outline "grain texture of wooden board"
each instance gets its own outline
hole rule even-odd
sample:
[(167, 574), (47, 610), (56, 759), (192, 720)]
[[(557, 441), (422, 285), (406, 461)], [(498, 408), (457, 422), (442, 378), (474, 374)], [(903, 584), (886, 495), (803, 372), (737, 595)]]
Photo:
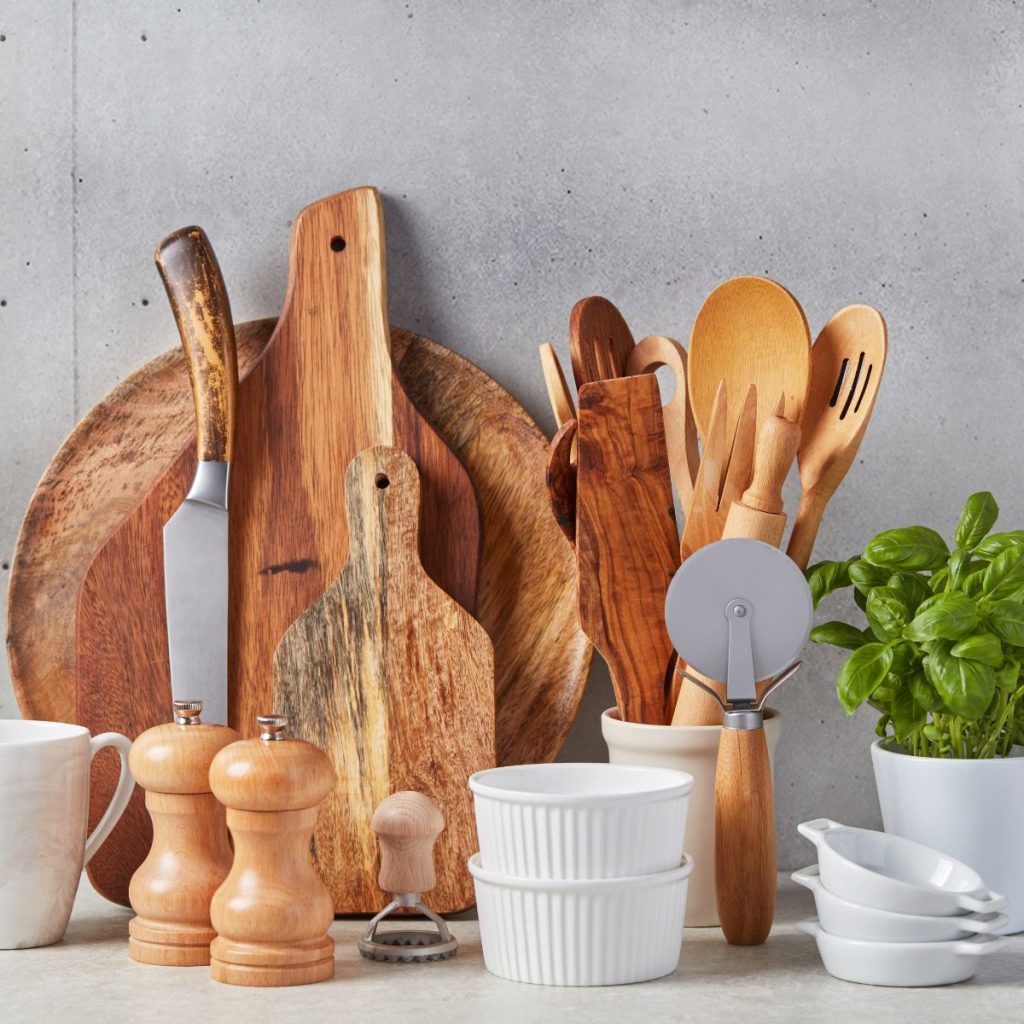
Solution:
[(320, 807), (313, 852), (321, 875), (333, 895), (335, 913), (369, 913), (380, 909), (377, 841), (370, 825), (375, 808), (394, 791), (417, 790), (433, 798), (443, 810), (446, 826), (436, 850), (437, 886), (428, 898), (436, 911), (451, 914), (473, 904), (473, 889), (466, 862), (477, 847), (469, 775), (494, 765), (494, 669), (492, 645), (483, 627), (424, 573), (418, 552), (419, 478), (414, 461), (398, 448), (374, 447), (356, 455), (345, 475), (349, 557), (340, 577), (286, 632), (275, 655), (273, 706), (295, 723), (294, 734), (324, 749), (334, 766), (339, 783)]
[(678, 539), (660, 396), (655, 376), (649, 374), (584, 384), (579, 395), (576, 537), (580, 623), (608, 665), (623, 721), (664, 725), (668, 675), (674, 651), (665, 626), (664, 610), (667, 587), (679, 563)]

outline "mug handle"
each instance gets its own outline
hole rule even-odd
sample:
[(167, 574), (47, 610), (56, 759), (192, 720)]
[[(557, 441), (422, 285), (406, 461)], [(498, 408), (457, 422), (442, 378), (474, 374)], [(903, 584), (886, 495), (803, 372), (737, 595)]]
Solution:
[(112, 746), (117, 750), (120, 758), (120, 774), (115, 791), (104, 813), (92, 833), (86, 840), (84, 854), (84, 864), (88, 864), (92, 857), (107, 838), (125, 811), (135, 786), (134, 780), (129, 769), (128, 758), (132, 743), (126, 736), (115, 732), (106, 732), (90, 739), (90, 762), (102, 748)]

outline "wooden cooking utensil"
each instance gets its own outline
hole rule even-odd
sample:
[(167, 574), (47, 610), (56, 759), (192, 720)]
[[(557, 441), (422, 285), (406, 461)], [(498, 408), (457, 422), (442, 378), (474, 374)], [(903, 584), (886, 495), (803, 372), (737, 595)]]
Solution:
[(574, 547), (576, 540), (577, 472), (577, 466), (571, 461), (571, 453), (575, 443), (577, 431), (577, 420), (571, 419), (560, 427), (549, 445), (546, 472), (546, 483), (551, 509), (556, 523)]
[[(725, 282), (712, 292), (697, 315), (691, 334), (688, 368), (691, 406), (700, 433), (706, 443), (719, 382), (725, 379), (729, 413), (726, 428), (727, 437), (733, 438), (742, 398), (753, 383), (763, 397), (784, 394), (790, 419), (801, 422), (809, 384), (810, 338), (807, 320), (798, 302), (786, 289), (772, 281), (756, 277), (741, 277)], [(771, 411), (765, 401), (758, 410), (757, 431)]]
[(539, 351), (546, 388), (556, 424), (559, 428), (570, 419), (575, 419), (576, 415), (575, 403), (569, 389), (556, 352), (550, 343), (545, 343), (539, 346)]
[(674, 374), (675, 386), (672, 396), (663, 408), (668, 454), (672, 476), (685, 514), (692, 499), (694, 481), (699, 463), (697, 430), (689, 402), (687, 384), (687, 358), (685, 349), (676, 341), (667, 337), (654, 335), (643, 338), (628, 355), (625, 369), (626, 375), (653, 373), (661, 366), (668, 366)]
[[(344, 516), (343, 467), (370, 445), (396, 445), (412, 454), (421, 477), (420, 552), (426, 572), (467, 610), (475, 612), (480, 541), (479, 507), (466, 470), (412, 403), (392, 370), (387, 315), (383, 220), (379, 194), (375, 188), (359, 188), (318, 201), (299, 213), (293, 228), (289, 289), (275, 335), (251, 376), (239, 409), (238, 440), (231, 490), (231, 722), (251, 723), (265, 706), (265, 686), (276, 646), (287, 629), (339, 575), (348, 553), (348, 527)], [(300, 738), (312, 724), (296, 718), (291, 726)]]
[(632, 334), (618, 309), (607, 299), (597, 296), (581, 299), (572, 309), (570, 318), (569, 341), (571, 362), (577, 389), (590, 382), (624, 376), (629, 355), (635, 344)]
[(754, 470), (754, 455), (756, 438), (757, 402), (757, 390), (755, 385), (749, 386), (737, 423), (718, 506), (719, 520), (723, 528), (731, 505), (740, 498), (744, 490), (749, 486)]
[(578, 427), (577, 506), (576, 535), (580, 624), (608, 664), (622, 720), (663, 725), (668, 672), (673, 652), (664, 624), (664, 593), (678, 564), (676, 527), (660, 397), (656, 380), (651, 374), (585, 384), (581, 389)]
[(503, 387), (455, 352), (405, 331), (392, 330), (392, 353), (410, 396), (468, 468), (481, 504), (484, 537), (477, 617), (494, 645), (497, 757), (499, 765), (553, 761), (576, 718), (592, 659), (592, 646), (580, 627), (576, 610), (576, 573), (574, 553), (562, 540), (549, 509), (544, 477), (547, 440), (529, 415)]
[(355, 456), (345, 475), (350, 554), (340, 577), (285, 633), (274, 660), (274, 706), (303, 724), (303, 737), (321, 747), (331, 759), (340, 783), (326, 799), (316, 825), (314, 853), (321, 876), (333, 895), (335, 913), (375, 912), (378, 908), (377, 842), (369, 823), (375, 807), (393, 791), (415, 789), (427, 793), (445, 809), (448, 826), (439, 843), (439, 877), (433, 900), (438, 913), (460, 911), (473, 904), (473, 887), (465, 864), (477, 846), (468, 776), (494, 764), (494, 671), (492, 646), (483, 627), (425, 574), (418, 555), (419, 479), (411, 457), (394, 448), (374, 447)]
[(871, 417), (884, 370), (887, 353), (887, 329), (883, 317), (877, 310), (865, 305), (852, 305), (838, 312), (822, 330), (813, 348), (811, 368), (811, 383), (798, 457), (802, 489), (802, 495), (787, 553), (802, 569), (807, 566), (826, 505), (852, 465)]
[[(469, 469), (481, 501), (484, 531), (478, 616), (495, 646), (499, 757), (503, 764), (549, 761), (557, 754), (575, 718), (589, 670), (592, 647), (577, 623), (575, 559), (552, 519), (544, 483), (547, 440), (522, 406), (487, 374), (451, 350), (399, 328), (391, 328), (392, 353), (409, 394)], [(183, 354), (179, 346), (142, 367), (89, 412), (51, 462), (29, 505), (13, 560), (8, 605), (8, 653), (15, 693), (26, 718), (75, 722), (75, 614), (80, 584), (94, 554), (117, 525), (142, 501), (157, 508), (128, 542), (124, 562), (145, 569), (150, 552), (160, 550), (162, 524), (183, 499), (195, 469), (195, 419)], [(149, 820), (138, 791), (120, 824), (124, 857), (113, 862), (120, 883), (102, 892), (127, 903), (127, 880), (150, 846)], [(239, 372), (243, 382), (271, 336), (274, 319), (235, 325)], [(131, 666), (141, 680), (132, 697), (161, 716), (160, 693), (170, 693), (165, 653), (146, 666)], [(143, 622), (161, 621), (164, 596), (159, 585), (135, 596)], [(107, 759), (102, 751), (94, 761), (94, 824), (105, 804), (98, 766)], [(525, 549), (543, 552), (543, 556), (523, 560)], [(547, 609), (538, 627), (536, 607)]]
[(680, 558), (684, 560), (705, 545), (721, 538), (718, 511), (722, 483), (727, 471), (732, 436), (728, 431), (728, 406), (725, 384), (722, 380), (717, 394), (694, 487), (694, 494), (685, 522), (680, 543)]
[(786, 524), (781, 491), (799, 446), (801, 433), (799, 425), (775, 414), (763, 424), (759, 435), (753, 480), (739, 501), (733, 503), (728, 513), (722, 538), (745, 537), (762, 541), (776, 547), (781, 544)]

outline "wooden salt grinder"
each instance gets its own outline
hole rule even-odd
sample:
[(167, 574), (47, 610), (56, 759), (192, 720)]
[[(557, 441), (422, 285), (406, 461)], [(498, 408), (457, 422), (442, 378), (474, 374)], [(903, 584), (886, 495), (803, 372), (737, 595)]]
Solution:
[(217, 935), (211, 946), (211, 977), (218, 982), (247, 986), (292, 986), (327, 980), (334, 974), (334, 941), (327, 933), (333, 921), (333, 900), (314, 867), (310, 845), (319, 805), (335, 785), (335, 773), (327, 756), (313, 744), (285, 737), (286, 716), (259, 716), (260, 738), (243, 740), (223, 749), (214, 759), (209, 774), (214, 795), (227, 807), (227, 822), (236, 848), (231, 872), (212, 898), (211, 917)]
[(153, 823), (153, 840), (148, 855), (130, 880), (129, 899), (137, 916), (129, 922), (129, 954), (137, 962), (168, 966), (201, 966), (210, 962), (210, 944), (215, 935), (210, 918), (211, 898), (230, 871), (232, 856), (224, 810), (210, 791), (209, 767), (218, 751), (239, 739), (239, 734), (226, 726), (201, 723), (202, 701), (174, 701), (174, 722), (157, 726), (142, 733), (133, 745), (129, 759), (132, 775), (146, 791), (145, 803)]
[[(381, 888), (392, 895), (392, 901), (370, 921), (366, 932), (359, 943), (360, 952), (366, 959), (409, 962), (446, 959), (455, 955), (459, 944), (451, 935), (444, 920), (423, 903), (421, 895), (433, 889), (436, 883), (433, 855), (435, 841), (446, 825), (439, 806), (429, 796), (413, 791), (400, 791), (386, 798), (376, 809), (371, 819), (371, 827), (380, 843), (381, 861), (378, 882)], [(390, 913), (400, 909), (419, 911), (436, 925), (438, 931), (378, 931), (378, 926)]]

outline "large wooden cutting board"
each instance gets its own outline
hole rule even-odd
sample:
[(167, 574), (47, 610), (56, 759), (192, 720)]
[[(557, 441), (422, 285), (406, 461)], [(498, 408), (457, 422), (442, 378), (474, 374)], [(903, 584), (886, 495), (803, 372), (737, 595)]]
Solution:
[[(526, 411), (488, 375), (451, 350), (396, 327), (391, 332), (394, 361), (411, 397), (468, 468), (481, 502), (484, 536), (481, 564), (478, 617), (491, 636), (495, 651), (498, 763), (549, 761), (557, 754), (575, 718), (590, 665), (591, 649), (576, 621), (574, 563), (571, 550), (549, 514), (543, 482), (546, 439)], [(36, 490), (23, 523), (12, 566), (9, 596), (7, 645), (14, 688), (22, 713), (31, 718), (75, 722), (75, 610), (82, 579), (96, 552), (139, 501), (159, 502), (168, 511), (181, 501), (194, 471), (194, 414), (185, 362), (178, 347), (141, 368), (90, 411), (56, 454)], [(236, 326), (240, 376), (245, 379), (270, 337), (276, 321), (262, 320)], [(149, 822), (136, 795), (135, 814), (119, 826), (133, 834), (133, 848), (140, 861), (149, 845)], [(170, 695), (165, 654), (156, 650), (147, 686)], [(153, 579), (150, 600), (162, 607), (162, 579)], [(107, 794), (96, 788), (96, 805), (102, 806)], [(151, 547), (160, 543), (158, 531), (145, 542)]]

